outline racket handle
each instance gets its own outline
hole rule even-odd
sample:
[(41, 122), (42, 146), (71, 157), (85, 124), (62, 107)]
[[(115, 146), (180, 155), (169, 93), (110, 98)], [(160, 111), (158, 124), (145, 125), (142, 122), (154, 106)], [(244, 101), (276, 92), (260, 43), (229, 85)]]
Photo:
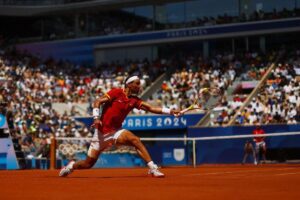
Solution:
[(189, 107), (182, 110), (177, 114), (174, 114), (175, 117), (178, 117), (182, 115), (188, 111), (193, 109), (195, 106), (196, 105), (193, 105), (189, 106)]
[(174, 114), (175, 117), (178, 117), (182, 115), (186, 112), (190, 110), (190, 108), (186, 108), (182, 110), (177, 114)]
[(182, 110), (181, 109), (180, 113), (183, 114), (189, 110), (190, 110), (190, 108), (186, 108)]

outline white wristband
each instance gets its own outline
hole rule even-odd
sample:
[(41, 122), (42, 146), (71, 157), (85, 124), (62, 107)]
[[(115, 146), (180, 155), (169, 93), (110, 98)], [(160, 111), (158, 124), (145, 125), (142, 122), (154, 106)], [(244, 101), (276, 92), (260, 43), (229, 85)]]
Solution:
[(93, 108), (93, 116), (94, 118), (99, 117), (100, 112), (99, 108)]
[(162, 109), (162, 113), (167, 114), (171, 114), (171, 109), (164, 107)]

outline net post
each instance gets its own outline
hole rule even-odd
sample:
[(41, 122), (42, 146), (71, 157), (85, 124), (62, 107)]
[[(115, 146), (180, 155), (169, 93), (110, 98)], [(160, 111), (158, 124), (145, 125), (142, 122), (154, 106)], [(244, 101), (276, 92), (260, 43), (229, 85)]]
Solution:
[(56, 140), (54, 136), (51, 136), (50, 141), (50, 170), (52, 170), (56, 169)]
[(192, 140), (193, 150), (193, 167), (196, 168), (196, 140), (194, 139)]

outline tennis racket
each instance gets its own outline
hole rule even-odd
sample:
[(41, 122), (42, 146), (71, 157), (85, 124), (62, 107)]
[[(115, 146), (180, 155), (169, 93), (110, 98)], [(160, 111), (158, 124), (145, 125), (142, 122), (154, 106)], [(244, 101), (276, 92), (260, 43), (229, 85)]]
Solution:
[(207, 96), (212, 96), (216, 97), (220, 95), (221, 93), (220, 89), (215, 87), (210, 87), (212, 88), (203, 88), (199, 91), (199, 95), (196, 95), (196, 97), (193, 103), (188, 107), (180, 111), (180, 113), (175, 115), (175, 117), (181, 116), (182, 115), (190, 111), (194, 110), (205, 111), (204, 108), (203, 110), (201, 104), (200, 99), (203, 98), (204, 98), (208, 100)]
[(211, 87), (209, 88), (202, 88), (199, 92), (199, 96), (208, 95), (216, 97), (220, 95), (221, 95), (221, 90), (219, 88), (215, 87)]

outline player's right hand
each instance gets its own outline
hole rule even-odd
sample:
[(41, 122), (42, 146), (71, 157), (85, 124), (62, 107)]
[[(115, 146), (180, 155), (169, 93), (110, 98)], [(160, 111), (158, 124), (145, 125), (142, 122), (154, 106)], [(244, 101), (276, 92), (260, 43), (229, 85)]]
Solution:
[(95, 129), (99, 129), (102, 125), (102, 121), (99, 119), (94, 119), (94, 124), (93, 122), (92, 127), (97, 128)]

